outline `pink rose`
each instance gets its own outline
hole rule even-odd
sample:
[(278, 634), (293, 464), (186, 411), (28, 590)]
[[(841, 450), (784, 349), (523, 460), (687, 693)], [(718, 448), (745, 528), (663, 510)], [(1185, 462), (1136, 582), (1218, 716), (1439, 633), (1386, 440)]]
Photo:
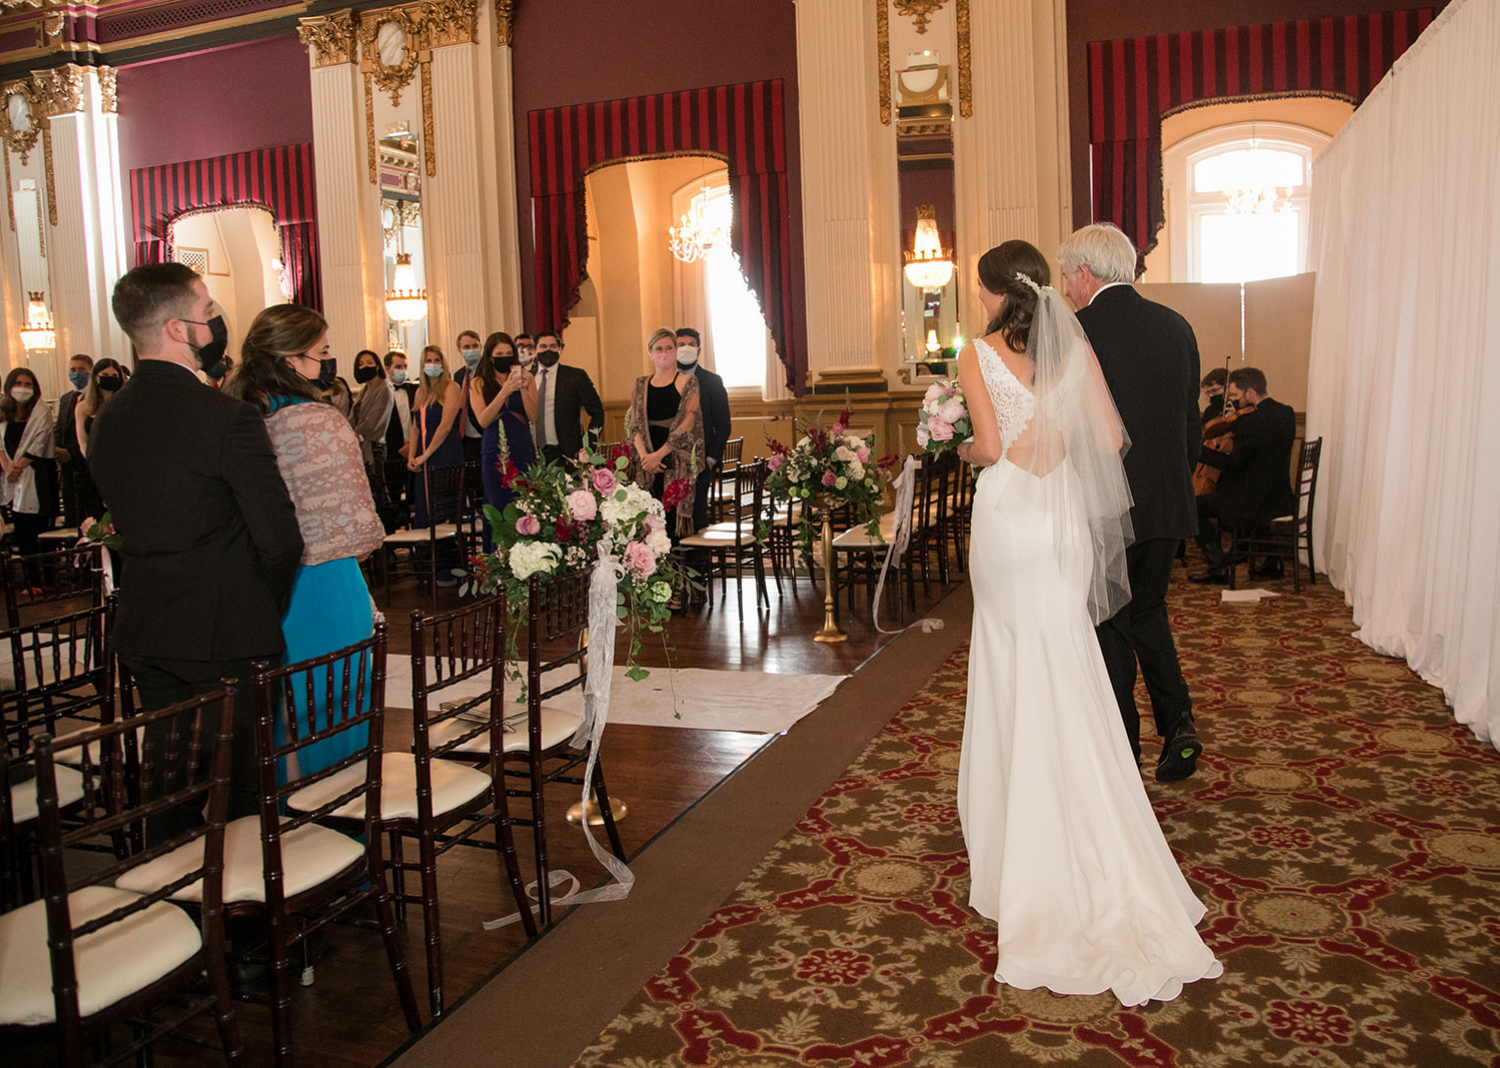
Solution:
[(592, 475), (592, 480), (594, 488), (599, 494), (606, 495), (611, 493), (616, 489), (618, 484), (615, 476), (609, 469), (600, 467), (593, 470)]
[(834, 487), (837, 481), (837, 475), (831, 471), (826, 471), (821, 478), (821, 483), (826, 487)]
[(566, 496), (566, 504), (570, 514), (578, 522), (589, 522), (596, 517), (598, 508), (596, 496), (588, 489), (580, 489)]
[(523, 515), (516, 521), (516, 529), (518, 533), (524, 536), (533, 536), (539, 534), (541, 527), (539, 520), (535, 517), (530, 515)]
[(868, 464), (870, 455), (869, 449), (866, 447), (862, 447), (856, 450), (856, 454), (857, 458), (862, 465)]
[(631, 541), (625, 546), (624, 553), (625, 563), (627, 568), (641, 578), (650, 577), (656, 570), (656, 556), (648, 546), (636, 541)]
[(836, 422), (830, 426), (828, 432), (831, 437), (836, 437), (842, 434), (845, 428), (843, 424)]
[(927, 429), (932, 440), (943, 442), (951, 440), (954, 433), (952, 425), (937, 417), (930, 417)]
[(767, 461), (767, 469), (772, 472), (778, 471), (783, 464), (784, 458), (779, 454), (773, 454)]

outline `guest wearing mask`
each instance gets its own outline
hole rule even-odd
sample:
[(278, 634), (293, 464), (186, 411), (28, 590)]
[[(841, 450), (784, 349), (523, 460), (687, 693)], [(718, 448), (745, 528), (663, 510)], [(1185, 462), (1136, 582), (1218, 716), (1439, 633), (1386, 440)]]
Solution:
[(522, 365), (530, 372), (536, 374), (536, 342), (532, 335), (525, 333), (515, 335), (514, 340), (518, 357)]
[[(411, 486), (413, 528), (425, 528), (431, 525), (426, 475), (429, 468), (459, 466), (465, 462), (458, 421), (464, 408), (463, 390), (450, 378), (444, 354), (437, 346), (427, 346), (422, 353), (423, 377), (416, 392), (413, 419), (413, 435), (407, 466), (416, 476)], [(452, 563), (445, 565), (439, 560), (438, 584), (444, 586), (456, 585), (456, 581), (451, 575)], [(434, 507), (444, 511), (451, 501), (433, 501)]]
[[(406, 355), (394, 350), (386, 353), (382, 361), (386, 371), (386, 384), (392, 398), (392, 409), (385, 439), (385, 450), (388, 463), (398, 458), (404, 462), (408, 457), (412, 432), (412, 410), (416, 384), (410, 380)], [(408, 478), (385, 481), (386, 503), (382, 510), (382, 517), (389, 534), (405, 524), (405, 517), (410, 506)]]
[(41, 395), (37, 380), (28, 368), (18, 367), (11, 370), (4, 382), (4, 395), (0, 399), (0, 422), (4, 433), (0, 464), (4, 479), (3, 500), (9, 513), (17, 550), (23, 556), (38, 552), (40, 534), (48, 527), (53, 516), (47, 505), (52, 499), (50, 483), (54, 444), (54, 422)]
[[(385, 537), (366, 481), (359, 476), (363, 466), (359, 442), (346, 420), (327, 403), (319, 402), (316, 382), (328, 353), (327, 324), (319, 313), (293, 303), (266, 308), (253, 321), (242, 346), (240, 371), (225, 385), (224, 392), (254, 405), (263, 413), (278, 466), (294, 506), (304, 548), (282, 624), (288, 663), (317, 657), (366, 639), (373, 633), (373, 609), (358, 559), (380, 547)], [(301, 773), (321, 770), (346, 757), (364, 741), (357, 730), (299, 751), (298, 758)], [(296, 710), (304, 732), (326, 724), (326, 694), (319, 679), (311, 710), (303, 697)]]
[[(475, 367), (469, 387), (467, 405), (482, 428), (480, 471), (485, 503), (502, 510), (514, 494), (502, 484), (509, 465), (524, 473), (536, 459), (531, 427), (537, 412), (537, 390), (534, 378), (520, 365), (513, 340), (507, 334), (498, 332), (486, 339), (481, 359)], [(486, 551), (492, 548), (490, 527), (485, 523), (484, 536)]]
[(54, 431), (54, 451), (59, 473), (60, 497), (65, 526), (76, 529), (82, 516), (77, 507), (75, 477), (83, 466), (82, 456), (77, 444), (74, 411), (89, 381), (93, 358), (85, 354), (75, 354), (69, 361), (68, 379), (73, 388), (60, 397)]
[(92, 461), (89, 448), (89, 440), (96, 417), (125, 383), (124, 367), (110, 357), (99, 359), (93, 367), (81, 401), (75, 405), (75, 436), (83, 464), (77, 476), (76, 491), (82, 518), (100, 518), (106, 510), (106, 506), (93, 482), (88, 464)]
[(394, 408), (394, 398), (386, 383), (384, 369), (377, 354), (369, 350), (362, 350), (355, 357), (354, 376), (358, 391), (355, 396), (351, 422), (358, 440), (372, 495), (378, 506), (383, 506), (387, 501), (384, 472), (386, 455), (385, 439)]
[(477, 465), (481, 460), (481, 441), (483, 429), (475, 418), (476, 414), (470, 399), (469, 387), (474, 371), (483, 355), (483, 349), (480, 337), (476, 332), (467, 330), (459, 334), (457, 341), (463, 365), (456, 370), (453, 380), (461, 390), (464, 414), (461, 428), (462, 448), (464, 462)]
[(538, 453), (547, 460), (575, 459), (584, 443), (584, 432), (580, 416), (588, 415), (588, 436), (595, 439), (604, 425), (604, 407), (587, 371), (560, 363), (563, 347), (559, 333), (541, 330), (536, 337), (538, 407), (534, 435)]
[(347, 381), (337, 373), (337, 360), (325, 354), (325, 358), (321, 359), (318, 373), (312, 381), (317, 394), (317, 398), (331, 404), (353, 426), (353, 392)]
[(1210, 371), (1201, 379), (1200, 387), (1206, 399), (1206, 405), (1202, 415), (1202, 420), (1205, 426), (1215, 419), (1225, 414), (1226, 407), (1225, 398), (1225, 388), (1229, 372), (1221, 366)]
[(725, 446), (731, 435), (731, 416), (727, 393), (721, 376), (700, 364), (701, 337), (696, 329), (684, 327), (676, 331), (677, 355), (677, 368), (682, 373), (694, 375), (699, 380), (705, 455), (705, 467), (697, 477), (694, 496), (693, 519), (695, 528), (700, 530), (709, 525), (709, 494), (710, 484), (722, 463)]
[(686, 478), (689, 490), (667, 516), (668, 533), (674, 540), (693, 531), (693, 485), (703, 466), (704, 442), (700, 405), (699, 382), (695, 376), (678, 372), (676, 334), (666, 328), (655, 331), (647, 342), (653, 372), (637, 379), (632, 394), (628, 427), (636, 460), (634, 476), (637, 485), (648, 489), (659, 500), (664, 500), (666, 488)]

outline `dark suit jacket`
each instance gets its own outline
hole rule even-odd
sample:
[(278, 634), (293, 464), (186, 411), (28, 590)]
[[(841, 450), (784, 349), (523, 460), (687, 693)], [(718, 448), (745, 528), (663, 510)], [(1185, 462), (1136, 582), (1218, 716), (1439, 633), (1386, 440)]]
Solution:
[(148, 358), (97, 418), (91, 431), (89, 467), (123, 541), (124, 578), (114, 632), (115, 650), (134, 656), (214, 662), (274, 655), (284, 650), (280, 621), (304, 548), (293, 505), (280, 475), (262, 414), (253, 406), (206, 387), (185, 367)]
[(1100, 291), (1077, 315), (1093, 347), (1131, 443), (1123, 462), (1134, 502), (1131, 512), (1135, 541), (1184, 538), (1197, 533), (1197, 511), (1191, 477), (1201, 448), (1202, 425), (1198, 406), (1200, 359), (1193, 329), (1179, 313), (1143, 297), (1127, 284)]
[(602, 430), (604, 419), (604, 406), (587, 371), (560, 362), (549, 370), (548, 378), (555, 378), (553, 389), (554, 424), (558, 440), (556, 444), (563, 456), (572, 457), (583, 447), (581, 416), (585, 412), (589, 415), (591, 436), (596, 438)]
[(722, 463), (725, 445), (731, 435), (731, 417), (726, 388), (720, 375), (699, 366), (694, 373), (699, 382), (701, 411), (703, 423), (705, 456), (717, 466)]
[(1233, 425), (1234, 451), (1225, 453), (1212, 449), (1203, 449), (1202, 462), (1222, 470), (1216, 492), (1221, 524), (1230, 527), (1245, 527), (1264, 523), (1279, 517), (1294, 514), (1298, 503), (1290, 481), (1290, 457), (1296, 434), (1295, 412), (1291, 407), (1269, 398), (1263, 398), (1254, 411), (1239, 416)]

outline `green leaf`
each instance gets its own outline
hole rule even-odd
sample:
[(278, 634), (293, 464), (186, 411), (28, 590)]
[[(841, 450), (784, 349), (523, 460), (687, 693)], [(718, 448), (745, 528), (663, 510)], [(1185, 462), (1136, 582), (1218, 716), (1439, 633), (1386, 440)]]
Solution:
[(632, 681), (639, 682), (649, 677), (649, 671), (637, 665), (633, 665), (626, 671), (626, 677)]

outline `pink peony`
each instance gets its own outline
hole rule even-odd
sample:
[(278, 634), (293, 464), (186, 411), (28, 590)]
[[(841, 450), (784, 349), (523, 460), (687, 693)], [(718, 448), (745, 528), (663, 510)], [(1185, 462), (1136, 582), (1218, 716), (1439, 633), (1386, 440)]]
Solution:
[(627, 568), (641, 578), (649, 577), (656, 571), (656, 557), (650, 548), (640, 542), (632, 541), (625, 546), (624, 553), (625, 564)]
[(529, 515), (522, 515), (516, 522), (516, 529), (518, 533), (524, 536), (534, 536), (540, 533), (541, 526), (540, 522), (536, 517)]
[(616, 489), (618, 484), (615, 475), (606, 468), (595, 468), (592, 473), (592, 480), (594, 488), (598, 493), (606, 495), (611, 493)]
[(937, 417), (930, 417), (928, 423), (928, 431), (931, 439), (940, 442), (945, 442), (952, 439), (954, 432), (952, 425)]
[(947, 400), (942, 404), (936, 414), (944, 421), (950, 424), (955, 424), (967, 414), (964, 404), (955, 397)]
[(663, 532), (665, 532), (666, 527), (664, 518), (653, 514), (647, 514), (643, 521), (644, 532), (648, 535)]
[(862, 447), (856, 450), (856, 454), (857, 458), (862, 465), (868, 464), (870, 456), (870, 450), (866, 447)]
[(843, 424), (836, 422), (830, 426), (828, 432), (830, 437), (836, 437), (842, 434), (845, 428)]
[(591, 521), (596, 517), (598, 508), (596, 496), (590, 491), (585, 489), (581, 489), (569, 494), (566, 498), (566, 504), (569, 511), (574, 520), (581, 523)]
[(831, 471), (826, 471), (821, 478), (821, 483), (826, 487), (833, 487), (837, 481), (837, 475)]
[(935, 382), (930, 385), (924, 395), (924, 405), (930, 405), (939, 402), (945, 395), (945, 391), (943, 386)]
[(767, 469), (773, 473), (779, 470), (784, 462), (784, 457), (779, 454), (773, 454), (767, 461)]

